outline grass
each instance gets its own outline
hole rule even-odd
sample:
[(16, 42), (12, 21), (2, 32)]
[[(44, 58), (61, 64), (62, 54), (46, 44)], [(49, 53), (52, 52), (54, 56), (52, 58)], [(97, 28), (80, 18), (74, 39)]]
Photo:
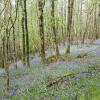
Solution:
[[(75, 100), (76, 97), (76, 100), (99, 100), (100, 98), (99, 94), (100, 92), (100, 82), (99, 75), (94, 76), (94, 75), (87, 73), (81, 74), (83, 72), (88, 72), (88, 68), (91, 68), (96, 66), (96, 64), (89, 65), (80, 62), (78, 65), (78, 62), (69, 63), (70, 67), (65, 63), (67, 62), (60, 62), (58, 61), (44, 67), (46, 65), (36, 65), (38, 66), (33, 65), (29, 68), (22, 68), (15, 70), (11, 70), (10, 73), (10, 79), (11, 83), (14, 83), (14, 85), (10, 87), (12, 91), (16, 89), (18, 93), (18, 96), (14, 95), (12, 95), (10, 96), (10, 100), (56, 100), (58, 97), (58, 100)], [(52, 87), (47, 87), (48, 82), (52, 81), (53, 80), (59, 80), (59, 78), (64, 76), (66, 77), (71, 74), (76, 74), (76, 76), (78, 72), (80, 75), (80, 78), (77, 80), (70, 82), (67, 85), (66, 82), (60, 83), (59, 84)], [(81, 48), (80, 52), (72, 51), (71, 52), (71, 58), (76, 58), (80, 53), (81, 55), (81, 50), (85, 50), (86, 49), (87, 51), (91, 49), (91, 47), (84, 47), (83, 49)], [(0, 86), (3, 86), (1, 85), (6, 84), (6, 78), (0, 78)], [(8, 92), (4, 89), (0, 89), (0, 94), (5, 94)], [(22, 80), (27, 76), (28, 76), (29, 75), (28, 80)], [(19, 81), (21, 81), (26, 84), (24, 84), (20, 85)], [(99, 62), (99, 58), (100, 57), (89, 56), (95, 58), (97, 58)], [(92, 47), (92, 49), (95, 49), (97, 47)], [(74, 50), (74, 47), (72, 47), (72, 50)], [(31, 78), (32, 76), (32, 80)]]
[[(71, 73), (67, 73), (65, 69), (66, 69), (65, 66), (62, 66), (57, 69), (57, 68), (53, 66), (50, 70), (49, 68), (48, 74), (47, 72), (43, 77), (42, 74), (42, 69), (38, 70), (39, 73), (34, 72), (34, 76), (36, 79), (36, 80), (33, 86), (31, 86), (25, 89), (25, 88), (21, 90), (22, 92), (21, 96), (20, 97), (14, 96), (11, 97), (12, 100), (19, 100), (19, 97), (22, 100), (28, 100), (26, 99), (35, 100), (56, 100), (56, 96), (57, 98), (58, 96), (59, 100), (74, 100), (76, 98), (77, 98), (76, 100), (99, 100), (100, 98), (99, 94), (100, 92), (100, 81), (99, 76), (98, 74), (94, 76), (94, 75), (88, 73), (80, 75), (80, 79), (78, 81), (74, 81), (71, 83), (67, 84), (63, 84), (48, 88), (47, 85), (47, 81), (53, 80), (55, 78), (62, 77), (64, 75), (66, 76), (70, 74)], [(90, 66), (92, 67), (95, 65)]]
[(76, 96), (78, 97), (76, 98), (80, 98), (76, 100), (99, 100), (100, 98), (99, 94), (100, 92), (100, 87), (96, 85), (100, 82), (100, 79), (99, 81), (98, 77), (92, 77), (92, 79), (84, 78), (86, 77), (81, 77), (82, 80), (78, 81), (79, 82), (74, 82), (68, 85), (66, 85), (59, 87), (54, 87), (48, 88), (44, 85), (46, 84), (39, 83), (41, 84), (36, 85), (33, 87), (32, 87), (26, 91), (25, 91), (27, 96), (25, 97), (29, 97), (31, 99), (38, 100), (42, 99), (43, 100), (55, 100), (57, 95), (59, 99), (60, 100), (74, 100), (72, 99), (77, 97)]
[(34, 98), (34, 100), (40, 100), (42, 97), (42, 100), (55, 100), (56, 96), (60, 97), (59, 98), (59, 100), (74, 100), (72, 99), (77, 97), (78, 99), (76, 100), (99, 100), (100, 98), (100, 94), (99, 96), (100, 90), (100, 81), (99, 76), (92, 76), (92, 78), (90, 74), (90, 76), (84, 75), (80, 77), (80, 80), (72, 82), (72, 83), (65, 85), (67, 84), (63, 85), (63, 83), (61, 86), (57, 86), (49, 88), (47, 88), (45, 83), (43, 82), (38, 83), (40, 84), (33, 86), (35, 87), (32, 87), (26, 91), (25, 91), (28, 97), (29, 96), (30, 98)]

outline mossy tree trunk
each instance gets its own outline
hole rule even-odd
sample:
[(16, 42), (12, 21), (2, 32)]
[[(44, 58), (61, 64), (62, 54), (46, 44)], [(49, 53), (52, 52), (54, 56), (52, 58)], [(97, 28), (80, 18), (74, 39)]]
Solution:
[(44, 18), (43, 14), (44, 10), (43, 11), (44, 6), (44, 2), (42, 0), (38, 0), (38, 11), (39, 25), (39, 29), (40, 39), (41, 41), (40, 42), (41, 46), (40, 51), (40, 56), (43, 63), (45, 63), (45, 58), (46, 60), (45, 55), (45, 43), (44, 30)]

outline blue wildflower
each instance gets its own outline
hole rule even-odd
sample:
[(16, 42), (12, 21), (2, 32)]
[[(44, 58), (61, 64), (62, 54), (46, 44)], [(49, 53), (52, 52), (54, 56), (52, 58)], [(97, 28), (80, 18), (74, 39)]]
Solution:
[(56, 100), (58, 100), (58, 96), (56, 96)]
[(16, 95), (17, 94), (16, 90), (12, 90), (11, 93), (11, 95)]

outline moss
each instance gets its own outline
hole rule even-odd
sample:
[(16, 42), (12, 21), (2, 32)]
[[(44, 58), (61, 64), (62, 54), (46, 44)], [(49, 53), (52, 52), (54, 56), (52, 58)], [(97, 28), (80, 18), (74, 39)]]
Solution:
[(72, 59), (72, 57), (70, 56), (59, 56), (59, 61), (67, 61)]
[(57, 62), (57, 56), (54, 55), (47, 58), (47, 63), (52, 63)]
[(54, 63), (58, 61), (58, 60), (61, 61), (68, 61), (72, 59), (72, 57), (70, 56), (66, 56), (62, 55), (58, 56), (53, 55), (53, 56), (48, 57), (46, 61), (48, 62), (46, 63)]
[(81, 53), (83, 54), (79, 54), (76, 58), (84, 58), (90, 56), (86, 53)]

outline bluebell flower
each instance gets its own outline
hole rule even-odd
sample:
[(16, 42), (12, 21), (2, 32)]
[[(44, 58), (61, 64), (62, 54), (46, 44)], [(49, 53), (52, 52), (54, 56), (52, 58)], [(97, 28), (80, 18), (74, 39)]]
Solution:
[(17, 94), (16, 90), (12, 90), (11, 93), (11, 95), (17, 95)]
[(56, 100), (58, 100), (58, 96), (56, 96)]

